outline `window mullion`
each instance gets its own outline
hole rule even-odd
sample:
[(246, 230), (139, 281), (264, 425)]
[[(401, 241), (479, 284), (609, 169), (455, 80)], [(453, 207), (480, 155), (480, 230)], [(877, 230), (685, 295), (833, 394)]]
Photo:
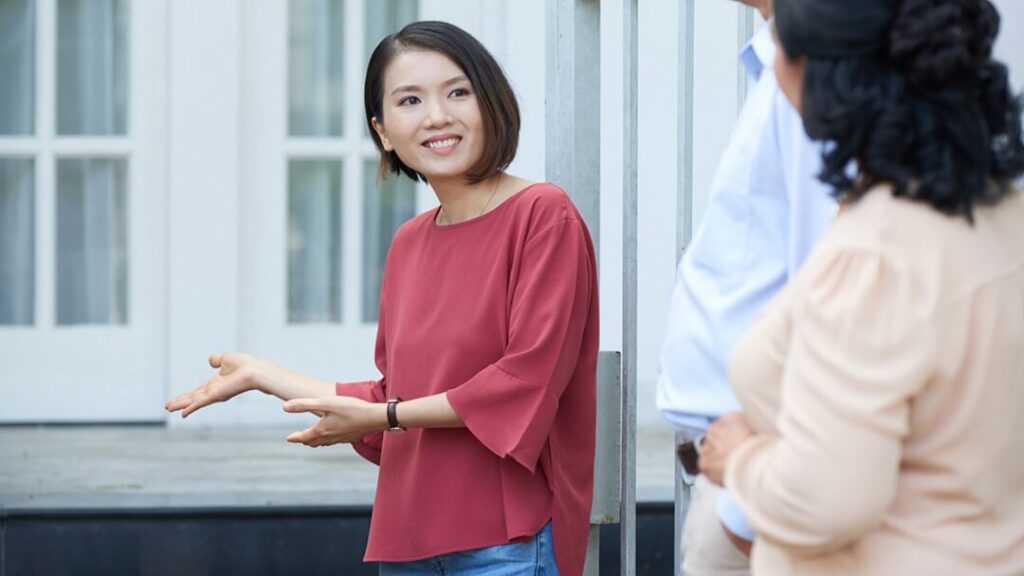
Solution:
[(345, 8), (345, 42), (344, 47), (345, 55), (344, 80), (346, 100), (343, 104), (344, 108), (344, 137), (348, 146), (352, 149), (356, 149), (359, 143), (365, 139), (365, 126), (363, 102), (362, 96), (366, 62), (369, 55), (362, 55), (365, 31), (364, 26), (365, 19), (364, 0), (347, 0)]
[(347, 326), (355, 326), (361, 322), (362, 276), (365, 272), (362, 260), (362, 247), (364, 242), (362, 217), (363, 207), (361, 188), (362, 168), (358, 156), (349, 155), (344, 158), (342, 235), (343, 257), (343, 323)]
[(365, 140), (363, 103), (361, 99), (366, 60), (362, 53), (364, 34), (364, 0), (346, 0), (345, 11), (344, 49), (345, 53), (344, 80), (346, 100), (343, 104), (345, 164), (343, 192), (343, 245), (344, 323), (349, 326), (358, 325), (362, 318), (362, 276), (366, 272), (362, 257), (364, 243), (362, 218), (363, 210), (363, 180), (362, 155), (358, 153), (361, 143)]
[(56, 47), (57, 38), (56, 0), (36, 0), (36, 138), (38, 153), (36, 157), (35, 219), (36, 327), (50, 330), (55, 324), (56, 231), (55, 220), (55, 160), (53, 151), (55, 136)]

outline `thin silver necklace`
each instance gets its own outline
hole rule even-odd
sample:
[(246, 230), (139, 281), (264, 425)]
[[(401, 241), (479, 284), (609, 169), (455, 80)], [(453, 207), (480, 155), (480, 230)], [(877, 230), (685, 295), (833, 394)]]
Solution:
[[(487, 210), (496, 194), (498, 188), (503, 175), (499, 173), (498, 177), (490, 195), (482, 210), (475, 216), (470, 219), (474, 219), (483, 215)], [(442, 204), (439, 214), (438, 223), (445, 226), (451, 225), (450, 219)], [(444, 222), (440, 222), (442, 215), (444, 218)]]

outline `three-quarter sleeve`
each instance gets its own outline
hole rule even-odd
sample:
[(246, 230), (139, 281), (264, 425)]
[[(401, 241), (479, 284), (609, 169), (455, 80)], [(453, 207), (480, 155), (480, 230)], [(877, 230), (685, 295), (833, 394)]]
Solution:
[[(336, 395), (356, 398), (373, 403), (379, 403), (386, 402), (387, 398), (385, 392), (384, 379), (374, 381), (355, 382), (345, 383), (335, 383), (335, 389)], [(376, 431), (364, 436), (359, 440), (352, 442), (353, 447), (357, 453), (374, 464), (380, 464), (384, 431)]]
[(814, 555), (843, 547), (878, 525), (896, 493), (902, 442), (908, 435), (910, 401), (923, 388), (934, 365), (935, 334), (926, 311), (931, 305), (911, 267), (872, 250), (847, 248), (823, 255), (810, 269), (802, 302), (793, 309), (776, 422), (777, 435), (759, 435), (743, 443), (730, 457), (724, 480), (760, 537), (797, 554)]
[(536, 469), (539, 456), (548, 438), (561, 396), (576, 369), (589, 313), (593, 275), (593, 259), (585, 229), (579, 220), (570, 218), (552, 223), (528, 240), (520, 264), (511, 277), (508, 341), (502, 357), (447, 393), (448, 400), (469, 430), (484, 446), (501, 457), (509, 457), (532, 472)]
[[(336, 383), (335, 388), (336, 395), (353, 397), (372, 403), (381, 403), (387, 401), (387, 367), (385, 327), (385, 300), (384, 291), (382, 286), (378, 319), (378, 327), (375, 346), (375, 363), (382, 375), (382, 379), (366, 381), (343, 383)], [(384, 431), (375, 431), (352, 443), (353, 447), (357, 453), (374, 464), (380, 465)]]

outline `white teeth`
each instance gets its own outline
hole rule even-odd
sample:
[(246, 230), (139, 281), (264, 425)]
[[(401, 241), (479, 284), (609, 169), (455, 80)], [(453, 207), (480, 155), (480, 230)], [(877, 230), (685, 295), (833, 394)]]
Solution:
[(443, 148), (453, 146), (459, 142), (458, 138), (453, 137), (447, 139), (436, 141), (428, 142), (427, 146), (432, 149)]

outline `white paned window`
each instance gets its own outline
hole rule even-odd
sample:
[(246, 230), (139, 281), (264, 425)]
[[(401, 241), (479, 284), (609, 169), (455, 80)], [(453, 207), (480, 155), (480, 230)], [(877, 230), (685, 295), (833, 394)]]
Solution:
[(293, 160), (289, 162), (288, 228), (289, 282), (289, 304), (288, 317), (290, 322), (341, 322), (341, 266), (342, 166), (339, 160)]
[(378, 164), (377, 160), (367, 160), (364, 165), (363, 264), (362, 317), (364, 322), (377, 322), (378, 316), (380, 289), (386, 255), (393, 234), (401, 224), (416, 214), (416, 197), (415, 182), (403, 176), (390, 175), (386, 181), (377, 185), (376, 178)]
[(123, 159), (87, 158), (62, 158), (57, 160), (57, 196), (56, 207), (57, 257), (56, 296), (58, 325), (81, 324), (126, 324), (128, 320), (127, 301), (127, 162)]
[(371, 0), (366, 2), (365, 13), (365, 19), (364, 54), (363, 63), (368, 62), (370, 56), (377, 45), (382, 38), (401, 29), (404, 25), (416, 20), (418, 11), (418, 0), (399, 0), (377, 1)]
[(63, 135), (123, 135), (127, 133), (128, 86), (128, 0), (57, 0), (57, 133)]
[(164, 307), (161, 276), (165, 267), (166, 211), (164, 204), (167, 73), (168, 0), (0, 0), (0, 422), (154, 422), (162, 419)]
[(342, 126), (344, 54), (343, 31), (344, 17), (342, 0), (292, 0), (289, 6), (289, 72), (288, 76), (289, 104), (289, 135), (294, 136), (342, 136)]
[[(35, 165), (33, 157), (0, 156), (0, 325), (30, 325), (34, 324), (35, 290)], [(3, 87), (0, 91), (0, 138), (12, 136), (32, 136), (35, 131), (35, 3), (31, 0), (5, 0), (0, 3), (0, 76)]]
[[(363, 273), (361, 309), (363, 322), (377, 322), (378, 316), (380, 283), (382, 278), (384, 263), (392, 236), (401, 224), (416, 214), (416, 184), (404, 176), (390, 175), (386, 181), (378, 184), (376, 178), (378, 161), (374, 158), (365, 162), (363, 174), (363, 234), (362, 269)], [(419, 7), (417, 0), (393, 0), (386, 2), (367, 2), (365, 12), (364, 65), (382, 38), (401, 29), (405, 25), (416, 20)], [(364, 129), (368, 132), (369, 128), (364, 124)]]
[(35, 290), (34, 219), (34, 160), (23, 158), (0, 158), (0, 325), (30, 325), (34, 323)]
[[(371, 323), (376, 321), (383, 262), (396, 227), (416, 213), (415, 182), (393, 176), (379, 186), (376, 180), (377, 155), (361, 114), (365, 65), (379, 40), (417, 18), (418, 1), (290, 0), (288, 7), (287, 75), (288, 81), (286, 165), (287, 169), (287, 323), (292, 324), (321, 323)], [(363, 26), (350, 41), (352, 18)], [(354, 262), (342, 266), (348, 257)]]
[(56, 263), (56, 325), (127, 324), (129, 320), (128, 249), (128, 159), (119, 155), (96, 154), (102, 148), (128, 133), (128, 56), (129, 8), (127, 0), (56, 0), (56, 130), (58, 138), (65, 136), (86, 137), (86, 146), (72, 157), (58, 156), (55, 161)]
[(0, 135), (29, 135), (34, 133), (35, 99), (35, 3), (31, 0), (2, 0), (0, 4), (0, 78), (4, 87), (0, 90)]

